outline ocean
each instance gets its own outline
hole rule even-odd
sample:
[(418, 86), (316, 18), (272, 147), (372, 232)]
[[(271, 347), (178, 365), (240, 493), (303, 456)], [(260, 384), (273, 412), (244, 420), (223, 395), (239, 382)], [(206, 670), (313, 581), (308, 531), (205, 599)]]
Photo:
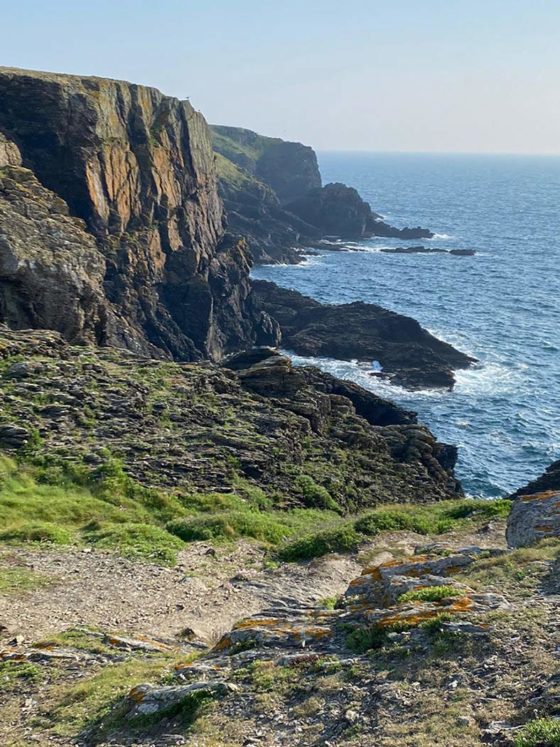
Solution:
[[(367, 376), (367, 369), (355, 363), (294, 357), (295, 363), (312, 363), (359, 384), (416, 412), (440, 440), (459, 446), (457, 473), (468, 495), (491, 497), (505, 495), (539, 474), (560, 452), (560, 157), (345, 153), (323, 153), (318, 155), (324, 183), (338, 180), (354, 187), (391, 224), (399, 227), (422, 225), (437, 233), (433, 240), (418, 242), (372, 239), (348, 245), (349, 252), (323, 252), (300, 265), (259, 266), (252, 275), (299, 291), (323, 302), (336, 303), (364, 300), (412, 316), (433, 333), (480, 360), (474, 368), (457, 373), (454, 392), (428, 391), (411, 392)], [(476, 250), (474, 257), (458, 257), (446, 254), (390, 255), (379, 251), (381, 247), (419, 244)]]

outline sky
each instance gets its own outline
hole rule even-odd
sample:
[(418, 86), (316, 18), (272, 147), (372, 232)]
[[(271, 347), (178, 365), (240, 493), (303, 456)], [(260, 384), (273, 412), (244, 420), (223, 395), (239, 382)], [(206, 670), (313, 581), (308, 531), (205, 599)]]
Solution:
[(509, 153), (560, 153), (560, 2), (554, 0), (160, 0), (156, 2), (144, 0), (0, 0), (0, 65), (118, 78), (155, 86), (168, 94), (189, 99), (212, 123), (246, 127), (265, 134), (304, 142), (320, 150)]

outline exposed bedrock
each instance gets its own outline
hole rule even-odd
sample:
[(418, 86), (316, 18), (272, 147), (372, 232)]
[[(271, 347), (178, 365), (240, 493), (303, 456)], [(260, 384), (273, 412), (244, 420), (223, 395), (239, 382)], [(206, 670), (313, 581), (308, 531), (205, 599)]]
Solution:
[[(96, 314), (96, 320), (75, 320), (73, 326), (79, 329), (69, 339), (89, 338), (102, 343), (122, 345), (146, 354), (190, 360), (206, 357), (218, 359), (227, 353), (254, 343), (272, 343), (276, 337), (275, 324), (253, 308), (249, 299), (250, 255), (244, 242), (224, 237), (223, 217), (209, 130), (203, 117), (189, 103), (165, 96), (155, 89), (117, 81), (0, 68), (0, 130), (20, 149), (24, 168), (34, 177), (43, 204), (58, 197), (58, 213), (51, 211), (49, 222), (31, 214), (37, 240), (31, 246), (25, 277), (19, 272), (17, 294), (25, 306), (33, 305), (35, 310), (24, 318), (3, 317), (14, 326), (25, 326), (34, 314), (34, 326), (52, 327), (67, 332), (51, 315), (41, 313), (42, 306), (51, 306), (47, 288), (33, 274), (36, 265), (33, 250), (63, 230), (58, 216), (65, 212), (86, 222), (80, 226), (81, 239), (74, 241), (73, 261), (77, 274), (90, 274), (87, 265), (95, 264), (93, 284), (101, 287), (107, 314)], [(4, 262), (9, 264), (21, 226), (6, 218), (2, 227)], [(14, 145), (0, 147), (1, 168), (13, 168)], [(115, 316), (126, 320), (127, 334), (115, 329), (110, 320)], [(52, 255), (53, 272), (64, 272), (63, 256)], [(4, 291), (2, 304), (18, 314), (9, 296)], [(14, 284), (13, 273), (4, 274), (2, 281)]]
[(509, 497), (515, 501), (508, 520), (507, 533), (507, 539), (510, 546), (517, 547), (533, 545), (544, 539), (555, 537), (560, 537), (560, 459), (551, 464), (544, 473), (518, 490)]
[(279, 322), (282, 333), (282, 346), (303, 356), (339, 358), (344, 360), (379, 361), (386, 375), (394, 382), (410, 388), (426, 388), (441, 387), (451, 389), (454, 383), (453, 370), (469, 367), (475, 360), (433, 336), (415, 320), (375, 305), (360, 302), (336, 305), (322, 304), (295, 291), (281, 288), (267, 281), (253, 281), (255, 304)]
[(226, 359), (224, 365), (179, 363), (150, 360), (110, 348), (67, 345), (56, 332), (44, 331), (12, 331), (0, 324), (1, 380), (10, 386), (10, 397), (4, 397), (0, 447), (14, 453), (29, 446), (34, 433), (41, 435), (34, 447), (36, 456), (96, 466), (107, 452), (119, 456), (126, 472), (141, 484), (190, 492), (231, 492), (248, 480), (286, 508), (306, 505), (301, 485), (302, 475), (324, 487), (344, 511), (385, 502), (425, 502), (455, 497), (462, 491), (454, 476), (453, 449), (441, 443), (409, 413), (351, 383), (340, 382), (315, 369), (293, 367), (289, 359), (270, 350), (251, 351)]

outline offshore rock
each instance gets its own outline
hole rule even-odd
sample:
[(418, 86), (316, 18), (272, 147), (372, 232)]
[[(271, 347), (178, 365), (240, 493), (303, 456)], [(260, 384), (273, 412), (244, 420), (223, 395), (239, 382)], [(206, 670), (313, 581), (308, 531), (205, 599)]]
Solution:
[[(17, 167), (17, 150), (5, 140), (17, 145), (28, 173), (33, 171), (36, 192), (42, 187), (58, 199), (57, 212), (81, 218), (80, 239), (74, 236), (73, 273), (92, 275), (94, 288), (82, 291), (94, 302), (81, 303), (82, 309), (92, 307), (91, 319), (83, 319), (70, 307), (66, 325), (41, 309), (53, 306), (47, 290), (33, 274), (35, 249), (49, 240), (67, 246), (57, 224), (36, 222), (36, 240), (32, 244), (26, 276), (11, 280), (12, 296), (3, 291), (3, 305), (12, 307), (16, 318), (2, 317), (14, 326), (27, 326), (29, 319), (18, 318), (18, 305), (28, 306), (26, 298), (35, 298), (32, 325), (57, 329), (71, 340), (86, 339), (105, 344), (117, 344), (145, 354), (189, 360), (207, 357), (215, 359), (258, 341), (270, 342), (275, 335), (274, 324), (259, 312), (253, 315), (248, 276), (251, 260), (244, 242), (224, 238), (223, 218), (209, 130), (203, 117), (187, 102), (164, 96), (157, 90), (119, 81), (0, 68), (0, 130), (6, 135), (0, 146), (1, 168)], [(4, 251), (12, 254), (21, 228), (7, 217), (3, 220)], [(116, 331), (113, 318), (126, 319), (127, 332)], [(45, 193), (38, 202), (50, 201)], [(102, 284), (102, 299), (97, 292)]]
[(282, 333), (282, 345), (301, 355), (331, 357), (345, 360), (378, 361), (393, 382), (412, 388), (452, 388), (454, 383), (453, 369), (467, 368), (473, 363), (473, 359), (432, 335), (411, 318), (382, 308), (376, 305), (359, 302), (349, 304), (331, 305), (322, 304), (295, 291), (281, 288), (267, 281), (253, 281), (253, 292), (255, 304), (279, 322)]

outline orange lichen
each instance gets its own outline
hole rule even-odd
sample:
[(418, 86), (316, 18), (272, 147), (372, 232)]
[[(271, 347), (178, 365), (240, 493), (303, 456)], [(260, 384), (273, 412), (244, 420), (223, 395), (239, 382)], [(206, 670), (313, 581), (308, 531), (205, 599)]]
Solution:
[(274, 618), (260, 619), (256, 619), (251, 618), (242, 620), (234, 625), (233, 630), (237, 630), (249, 628), (262, 627), (268, 627), (278, 625), (282, 625), (281, 620)]
[(331, 628), (314, 626), (305, 628), (298, 632), (298, 636), (302, 638), (313, 638), (319, 640), (332, 636)]
[(378, 620), (377, 625), (381, 628), (386, 628), (404, 624), (411, 627), (415, 627), (426, 621), (439, 617), (442, 613), (442, 607), (448, 612), (454, 614), (461, 614), (466, 612), (472, 608), (474, 602), (467, 596), (455, 599), (452, 603), (445, 605), (438, 603), (429, 607), (416, 608), (409, 614), (404, 611), (397, 612), (396, 614), (388, 615)]
[(214, 651), (221, 651), (225, 650), (229, 648), (233, 645), (233, 642), (230, 635), (225, 635), (214, 647)]
[(145, 698), (146, 692), (142, 685), (133, 688), (129, 693), (129, 698), (138, 704), (142, 702)]
[(526, 495), (520, 497), (519, 500), (526, 502), (541, 500), (545, 500), (557, 496), (560, 500), (560, 493), (556, 490), (549, 490), (538, 493)]

